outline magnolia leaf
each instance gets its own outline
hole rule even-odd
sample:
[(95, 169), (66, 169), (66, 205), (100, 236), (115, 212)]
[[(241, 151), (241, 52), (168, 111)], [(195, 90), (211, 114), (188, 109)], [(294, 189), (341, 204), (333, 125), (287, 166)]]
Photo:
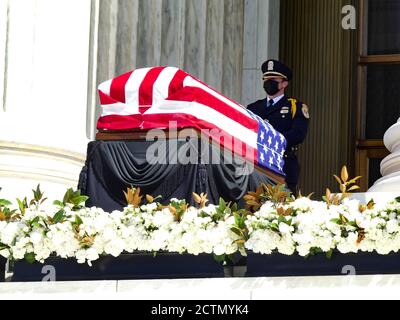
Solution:
[(311, 193), (306, 197), (311, 200), (315, 193), (313, 192)]
[(336, 180), (340, 185), (343, 184), (343, 183), (340, 178), (336, 175), (334, 175), (334, 177)]
[(35, 258), (35, 254), (33, 253), (26, 253), (24, 259), (30, 264), (34, 264), (36, 260)]
[(73, 189), (71, 188), (69, 189), (68, 189), (64, 196), (63, 201), (64, 204), (68, 203), (71, 198), (73, 194)]
[(348, 180), (348, 184), (354, 184), (363, 177), (361, 176), (357, 176), (357, 177), (349, 181)]
[(243, 245), (247, 242), (244, 240), (238, 240), (234, 242), (238, 245)]
[(347, 192), (356, 191), (354, 190), (358, 190), (361, 188), (358, 186), (353, 186), (347, 190)]
[(0, 199), (0, 207), (5, 206), (9, 206), (13, 204), (9, 201), (5, 199)]
[(57, 213), (56, 213), (52, 219), (53, 223), (56, 224), (61, 222), (66, 218), (64, 209), (59, 210)]
[(331, 219), (330, 221), (336, 224), (340, 225), (344, 224), (343, 223), (341, 219), (334, 218), (336, 219)]
[(235, 227), (234, 227), (230, 229), (231, 231), (237, 235), (237, 236), (242, 237), (243, 235), (241, 230)]
[(75, 217), (75, 224), (78, 225), (82, 225), (83, 224), (83, 220), (77, 215)]
[(221, 263), (223, 263), (225, 261), (226, 255), (219, 255), (219, 256), (214, 254), (213, 256), (216, 262)]
[(326, 257), (330, 260), (332, 258), (333, 254), (333, 250), (329, 250), (326, 254)]
[(53, 205), (61, 207), (64, 207), (66, 205), (64, 203), (58, 200), (55, 200), (53, 203)]
[(340, 218), (343, 223), (346, 224), (350, 221), (344, 216), (345, 215), (340, 214)]
[(199, 204), (201, 202), (201, 198), (200, 195), (196, 194), (198, 193), (193, 192), (192, 195), (193, 198), (196, 203)]
[(326, 197), (327, 201), (330, 201), (332, 194), (329, 188), (327, 188), (326, 191)]
[(269, 226), (272, 231), (279, 232), (279, 226), (275, 223), (271, 223)]
[(88, 196), (80, 196), (82, 195), (75, 197), (72, 199), (72, 203), (76, 205), (78, 205), (86, 202), (89, 198)]
[(341, 173), (341, 178), (344, 183), (346, 183), (348, 181), (349, 177), (348, 171), (346, 166), (343, 166)]
[(150, 195), (146, 195), (146, 201), (151, 204), (152, 203), (154, 202), (154, 197), (153, 197)]
[(281, 216), (285, 215), (285, 209), (283, 207), (279, 207), (278, 209), (277, 207), (277, 213)]
[(372, 199), (368, 202), (367, 207), (370, 211), (371, 210), (374, 209), (375, 205), (375, 203), (373, 199)]

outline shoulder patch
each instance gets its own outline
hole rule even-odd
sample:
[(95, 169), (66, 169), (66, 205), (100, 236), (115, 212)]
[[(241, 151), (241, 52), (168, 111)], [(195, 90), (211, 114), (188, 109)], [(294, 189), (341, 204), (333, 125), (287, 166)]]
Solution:
[(310, 119), (310, 115), (308, 106), (304, 104), (302, 106), (302, 112), (304, 116), (306, 119)]

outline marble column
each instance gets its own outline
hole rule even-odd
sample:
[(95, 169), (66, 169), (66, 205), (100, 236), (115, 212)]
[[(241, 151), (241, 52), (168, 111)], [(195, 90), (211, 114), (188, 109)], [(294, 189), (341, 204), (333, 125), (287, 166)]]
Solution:
[(379, 179), (369, 191), (370, 192), (391, 192), (400, 194), (400, 120), (387, 131), (384, 137), (384, 141), (386, 148), (392, 153), (382, 161), (381, 166), (381, 171), (383, 178)]
[(49, 198), (62, 196), (67, 187), (76, 187), (82, 165), (83, 167), (88, 140), (86, 133), (87, 106), (91, 5), (91, 0), (11, 0), (7, 1), (1, 0), (0, 11), (0, 87), (1, 91), (0, 112), (0, 176), (1, 198), (6, 197), (12, 198), (26, 196), (39, 182)]

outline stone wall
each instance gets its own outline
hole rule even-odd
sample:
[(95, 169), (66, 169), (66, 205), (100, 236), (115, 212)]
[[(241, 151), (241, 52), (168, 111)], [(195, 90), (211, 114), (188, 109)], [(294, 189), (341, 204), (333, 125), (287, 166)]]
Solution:
[(263, 97), (260, 65), (269, 57), (277, 57), (279, 44), (279, 0), (28, 0), (0, 0), (0, 185), (3, 197), (23, 196), (39, 183), (49, 192), (48, 197), (59, 197), (66, 187), (75, 187), (84, 162), (87, 143), (94, 138), (96, 121), (100, 111), (97, 95), (97, 87), (99, 83), (136, 68), (158, 65), (170, 65), (179, 67), (196, 76), (234, 100), (246, 104)]

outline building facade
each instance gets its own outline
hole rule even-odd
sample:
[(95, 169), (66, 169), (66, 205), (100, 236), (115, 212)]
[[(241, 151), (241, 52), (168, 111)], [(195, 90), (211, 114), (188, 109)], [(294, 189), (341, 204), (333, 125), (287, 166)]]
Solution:
[[(364, 191), (380, 177), (379, 163), (388, 153), (383, 144), (383, 134), (400, 117), (400, 109), (397, 103), (400, 92), (396, 83), (400, 62), (399, 28), (400, 3), (395, 0), (108, 0), (5, 0), (0, 2), (0, 183), (3, 189), (1, 195), (24, 195), (39, 182), (56, 197), (68, 186), (76, 186), (80, 170), (84, 162), (87, 143), (94, 138), (96, 121), (100, 111), (96, 90), (99, 83), (136, 68), (159, 65), (177, 66), (194, 75), (231, 98), (245, 105), (264, 96), (260, 67), (267, 58), (280, 58), (294, 69), (295, 77), (290, 87), (290, 94), (309, 105), (312, 118), (308, 138), (300, 150), (302, 172), (300, 187), (303, 192), (322, 191), (328, 186), (335, 190), (335, 184), (330, 175), (338, 172), (342, 165), (347, 164), (352, 174), (365, 176), (362, 184)], [(346, 5), (355, 8), (356, 28), (345, 29), (342, 22), (348, 12), (342, 10)]]

